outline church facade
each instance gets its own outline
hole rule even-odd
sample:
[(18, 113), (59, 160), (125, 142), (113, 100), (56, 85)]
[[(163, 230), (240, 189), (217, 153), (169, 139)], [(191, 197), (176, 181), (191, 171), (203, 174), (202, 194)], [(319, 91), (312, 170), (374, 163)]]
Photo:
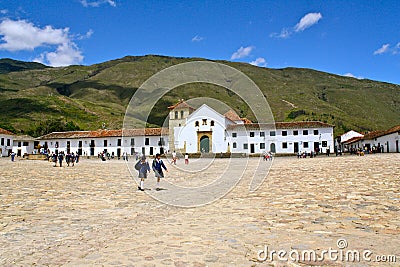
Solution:
[(333, 125), (321, 122), (314, 121), (296, 122), (280, 122), (273, 124), (263, 124), (253, 123), (245, 118), (240, 118), (234, 111), (229, 111), (225, 114), (221, 114), (205, 104), (196, 110), (192, 108), (183, 101), (180, 101), (177, 105), (170, 107), (169, 142), (169, 150), (172, 151), (176, 150), (184, 153), (226, 153), (259, 154), (267, 152), (282, 154), (291, 154), (301, 152), (306, 152), (308, 153), (318, 151), (323, 154), (329, 149), (333, 152), (334, 146)]

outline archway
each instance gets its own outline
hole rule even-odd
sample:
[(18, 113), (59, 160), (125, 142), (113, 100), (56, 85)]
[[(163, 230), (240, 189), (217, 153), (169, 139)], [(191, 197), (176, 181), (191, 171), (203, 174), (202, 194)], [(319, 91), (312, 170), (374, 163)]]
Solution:
[(207, 153), (211, 152), (210, 151), (210, 140), (208, 136), (207, 135), (203, 135), (200, 139), (200, 152)]

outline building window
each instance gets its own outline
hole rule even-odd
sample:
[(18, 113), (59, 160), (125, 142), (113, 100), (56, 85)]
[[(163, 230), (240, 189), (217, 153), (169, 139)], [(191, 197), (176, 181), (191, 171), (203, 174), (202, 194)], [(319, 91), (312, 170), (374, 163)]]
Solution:
[(265, 149), (265, 143), (260, 143), (260, 149)]
[(9, 138), (8, 140), (7, 138), (7, 146), (10, 146), (10, 142), (11, 143)]
[(195, 123), (195, 127), (199, 127), (199, 121), (196, 121)]
[(1, 145), (4, 146), (4, 138), (1, 138)]
[(164, 138), (162, 137), (160, 137), (160, 139), (158, 143), (159, 146), (164, 146), (165, 144)]
[(304, 148), (308, 148), (309, 147), (308, 142), (304, 142), (303, 145)]
[(293, 135), (297, 136), (298, 134), (298, 130), (294, 130), (293, 133)]
[(255, 136), (255, 132), (250, 132), (250, 137), (254, 137)]
[(315, 130), (313, 131), (314, 135), (318, 135), (319, 133), (319, 131), (317, 130)]
[(107, 147), (107, 140), (104, 140), (103, 145), (105, 147)]
[(243, 145), (243, 149), (247, 150), (248, 148), (248, 144), (246, 143), (244, 144)]
[(18, 142), (18, 147), (21, 147), (21, 142)]
[(182, 120), (184, 117), (184, 111), (182, 111), (180, 112), (181, 118)]
[(207, 125), (207, 119), (202, 119), (202, 125)]
[(327, 147), (327, 141), (322, 141), (322, 147)]
[(260, 132), (260, 137), (265, 137), (265, 132)]
[(308, 135), (308, 130), (303, 130), (303, 135)]
[(122, 140), (121, 139), (117, 139), (117, 146), (121, 146), (122, 142)]
[(145, 138), (145, 145), (149, 145), (149, 138)]
[(282, 145), (282, 149), (287, 149), (288, 147), (288, 146), (287, 142), (283, 142)]
[(233, 144), (233, 148), (237, 149), (235, 148), (237, 148), (237, 143), (235, 141)]
[(175, 111), (175, 119), (178, 119), (178, 111)]
[(25, 147), (29, 146), (29, 142), (25, 142), (27, 141), (23, 142), (23, 146), (25, 146)]
[(235, 131), (233, 134), (232, 132), (232, 137), (235, 138), (237, 137), (237, 133)]
[(135, 139), (133, 138), (131, 138), (131, 143), (130, 141), (132, 147), (133, 146), (135, 145)]
[(287, 131), (282, 131), (282, 136), (287, 136)]
[(270, 136), (276, 136), (276, 132), (274, 131), (270, 131)]
[(213, 126), (214, 126), (214, 121), (212, 120), (210, 125)]

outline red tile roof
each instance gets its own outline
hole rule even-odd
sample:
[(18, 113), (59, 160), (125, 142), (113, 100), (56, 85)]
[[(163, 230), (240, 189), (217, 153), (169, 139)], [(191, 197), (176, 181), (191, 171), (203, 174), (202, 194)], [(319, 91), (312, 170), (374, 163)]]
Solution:
[(364, 137), (360, 136), (356, 136), (358, 137), (349, 138), (351, 139), (345, 141), (345, 142), (342, 143), (344, 144), (351, 144), (356, 142), (362, 139)]
[(189, 108), (190, 110), (194, 110), (194, 108), (189, 105), (188, 105), (182, 98), (179, 102), (174, 105), (168, 107), (168, 109), (169, 109), (173, 110), (171, 109), (185, 108)]
[(377, 130), (379, 131), (373, 131), (365, 133), (363, 138), (361, 139), (365, 140), (369, 140), (374, 139), (380, 136), (384, 135), (385, 131)]
[(80, 131), (58, 132), (54, 132), (40, 137), (39, 139), (65, 139), (84, 138), (88, 138), (111, 137), (134, 136), (153, 136), (168, 135), (168, 128), (146, 128), (144, 129), (132, 129), (108, 130), (86, 131)]
[(400, 125), (396, 125), (398, 126), (395, 126), (391, 128), (386, 131), (385, 130), (385, 135), (397, 132), (400, 132)]
[(243, 122), (245, 124), (251, 124), (252, 122), (252, 121), (246, 118), (240, 118)]
[(9, 135), (15, 135), (15, 134), (7, 130), (0, 128), (0, 134)]
[(232, 110), (230, 110), (224, 114), (224, 116), (232, 121), (240, 121), (241, 119), (237, 113)]

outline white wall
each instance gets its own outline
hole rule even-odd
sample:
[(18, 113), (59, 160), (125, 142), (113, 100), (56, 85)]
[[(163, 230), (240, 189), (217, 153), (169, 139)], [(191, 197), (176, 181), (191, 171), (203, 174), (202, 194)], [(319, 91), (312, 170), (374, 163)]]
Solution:
[[(254, 153), (261, 153), (265, 151), (272, 151), (271, 145), (275, 143), (275, 152), (281, 154), (290, 154), (295, 153), (295, 143), (298, 143), (298, 147), (299, 151), (303, 151), (310, 152), (315, 150), (314, 142), (319, 142), (320, 153), (325, 153), (327, 148), (330, 148), (331, 152), (333, 152), (334, 145), (333, 134), (333, 128), (301, 128), (297, 129), (276, 129), (275, 132), (275, 136), (271, 136), (271, 131), (274, 131), (273, 129), (254, 130), (242, 131), (237, 131), (233, 130), (229, 131), (229, 140), (232, 153), (251, 153), (252, 143), (254, 146)], [(303, 130), (308, 130), (308, 135), (303, 135)], [(293, 132), (297, 130), (299, 135), (293, 135)], [(314, 136), (314, 130), (318, 130), (318, 134)], [(286, 136), (282, 135), (283, 130), (287, 132)], [(233, 133), (237, 133), (237, 138), (233, 137)], [(252, 131), (254, 133), (254, 137), (250, 137)], [(260, 136), (260, 132), (264, 132), (264, 136)], [(233, 148), (233, 143), (236, 143), (236, 148)], [(243, 146), (247, 143), (247, 149)], [(282, 145), (286, 143), (286, 148)], [(305, 143), (307, 143), (308, 147), (305, 147)]]
[(0, 156), (8, 156), (9, 154), (9, 150), (12, 150), (13, 142), (13, 137), (12, 135), (0, 134), (0, 149), (1, 151)]
[[(180, 127), (174, 127), (175, 148), (183, 150), (186, 143), (186, 151), (182, 152), (193, 153), (198, 153), (198, 133), (205, 132), (212, 132), (212, 140), (210, 140), (212, 146), (210, 152), (215, 153), (226, 152), (228, 143), (226, 139), (226, 134), (225, 130), (228, 123), (232, 123), (223, 116), (207, 106), (203, 105), (189, 116), (186, 121), (184, 126)], [(213, 121), (214, 126), (210, 126)], [(196, 122), (198, 122), (198, 126), (196, 126)], [(206, 120), (204, 125), (203, 120)]]
[[(22, 156), (25, 154), (33, 154), (34, 152), (34, 141), (30, 140), (29, 141), (17, 140), (13, 140), (13, 150), (18, 156), (19, 154)], [(27, 146), (26, 144), (27, 142)]]
[(386, 135), (376, 138), (375, 144), (377, 145), (379, 143), (384, 146), (384, 152), (400, 152), (400, 133), (395, 132), (395, 133), (390, 134)]
[[(113, 152), (115, 156), (117, 156), (119, 148), (121, 156), (125, 151), (131, 156), (132, 148), (136, 152), (141, 154), (144, 149), (145, 155), (160, 153), (160, 145), (159, 147), (160, 136), (136, 136), (132, 137), (108, 137), (88, 138), (66, 139), (51, 139), (47, 140), (43, 139), (39, 142), (43, 147), (46, 141), (50, 152), (55, 152), (56, 148), (55, 147), (56, 142), (58, 142), (58, 151), (67, 151), (67, 142), (70, 141), (70, 151), (76, 153), (79, 148), (79, 141), (82, 141), (82, 155), (91, 155), (91, 141), (94, 140), (94, 156), (96, 156), (102, 152), (106, 149), (108, 153), (112, 154)], [(168, 149), (168, 136), (161, 136), (164, 140), (164, 154)], [(131, 146), (131, 138), (134, 138), (134, 144), (135, 145)], [(149, 142), (147, 146), (145, 143), (145, 138), (148, 138)], [(118, 139), (122, 140), (121, 141), (121, 145), (118, 147)], [(104, 143), (105, 139), (108, 142), (106, 147)]]
[(355, 137), (363, 137), (364, 135), (353, 130), (349, 131), (340, 136), (341, 138), (341, 143), (342, 143)]

